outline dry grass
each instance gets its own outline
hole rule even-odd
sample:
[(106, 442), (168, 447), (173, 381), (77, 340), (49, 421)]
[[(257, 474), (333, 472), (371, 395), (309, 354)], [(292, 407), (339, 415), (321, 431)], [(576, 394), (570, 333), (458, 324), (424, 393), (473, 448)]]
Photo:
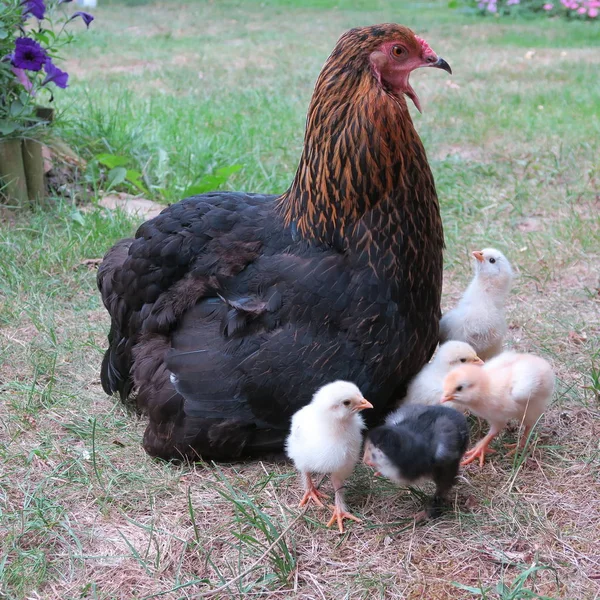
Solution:
[[(83, 227), (73, 207), (64, 206), (47, 215), (1, 215), (0, 319), (0, 597), (54, 599), (194, 598), (220, 587), (257, 563), (250, 572), (213, 597), (382, 598), (561, 598), (581, 600), (600, 598), (600, 226), (598, 184), (600, 85), (590, 76), (600, 68), (600, 57), (584, 28), (564, 30), (558, 25), (482, 23), (446, 12), (442, 3), (427, 12), (413, 4), (399, 7), (383, 2), (365, 13), (350, 9), (303, 8), (195, 2), (128, 8), (113, 6), (97, 10), (97, 35), (70, 61), (75, 77), (71, 95), (83, 99), (83, 85), (107, 114), (116, 107), (101, 88), (111, 84), (136, 91), (127, 100), (128, 117), (146, 123), (119, 148), (120, 130), (92, 131), (109, 145), (151, 161), (154, 147), (170, 150), (173, 170), (192, 155), (202, 163), (216, 151), (246, 166), (233, 182), (237, 188), (277, 191), (290, 180), (301, 143), (303, 116), (317, 70), (341, 30), (354, 24), (403, 19), (432, 38), (456, 71), (452, 86), (436, 77), (419, 77), (418, 87), (427, 111), (415, 120), (431, 156), (443, 208), (447, 242), (444, 308), (454, 304), (470, 276), (469, 251), (487, 244), (501, 247), (519, 272), (509, 305), (509, 347), (541, 354), (553, 363), (559, 380), (553, 404), (538, 427), (533, 449), (513, 460), (496, 454), (482, 468), (468, 466), (456, 486), (451, 510), (438, 520), (417, 526), (411, 518), (424, 500), (419, 490), (398, 489), (359, 466), (349, 483), (348, 504), (363, 521), (341, 535), (324, 527), (325, 514), (317, 509), (298, 512), (299, 485), (292, 467), (278, 456), (262, 462), (217, 465), (174, 465), (151, 460), (139, 446), (145, 422), (102, 394), (98, 369), (109, 321), (94, 288), (94, 272), (80, 265), (134, 230), (127, 218), (100, 210), (85, 213)], [(183, 114), (195, 109), (197, 128), (191, 131)], [(530, 37), (532, 49), (514, 40), (514, 30)], [(517, 438), (513, 427), (495, 445)], [(570, 122), (564, 115), (572, 108), (580, 117)], [(473, 439), (482, 434), (474, 421)]]

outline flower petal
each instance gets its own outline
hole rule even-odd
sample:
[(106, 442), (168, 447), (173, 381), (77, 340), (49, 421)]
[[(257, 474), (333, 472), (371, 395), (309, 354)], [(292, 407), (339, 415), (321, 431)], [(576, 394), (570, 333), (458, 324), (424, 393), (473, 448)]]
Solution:
[(87, 27), (89, 28), (90, 23), (94, 20), (94, 16), (86, 12), (80, 11), (76, 11), (73, 15), (70, 20), (77, 18), (77, 17), (81, 17)]

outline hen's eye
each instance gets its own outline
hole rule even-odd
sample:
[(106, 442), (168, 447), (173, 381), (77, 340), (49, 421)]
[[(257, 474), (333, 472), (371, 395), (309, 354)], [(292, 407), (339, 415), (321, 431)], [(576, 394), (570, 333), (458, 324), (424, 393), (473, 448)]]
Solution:
[(401, 56), (405, 53), (405, 49), (401, 46), (400, 46), (397, 45), (392, 47), (392, 55), (396, 57), (400, 57)]
[(461, 358), (460, 361), (461, 363), (465, 363), (467, 359), (465, 358)]
[(492, 264), (494, 264), (496, 261), (496, 259), (494, 258), (489, 258), (489, 262)]
[(463, 387), (464, 386), (460, 385), (456, 387), (455, 391), (459, 392), (462, 391)]
[(343, 400), (343, 405), (346, 406), (350, 406), (351, 402), (350, 400), (345, 400), (344, 402)]

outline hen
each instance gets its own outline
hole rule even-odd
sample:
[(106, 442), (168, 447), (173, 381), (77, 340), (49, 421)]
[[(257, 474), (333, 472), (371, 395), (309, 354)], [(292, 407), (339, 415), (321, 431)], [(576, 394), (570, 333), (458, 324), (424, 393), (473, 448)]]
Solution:
[(443, 232), (433, 177), (421, 142), (413, 126), (405, 95), (419, 108), (419, 100), (409, 82), (410, 72), (419, 67), (436, 67), (451, 72), (449, 65), (408, 28), (393, 23), (350, 30), (342, 35), (319, 75), (308, 113), (303, 153), (292, 186), (280, 197), (219, 191), (189, 198), (171, 206), (139, 228), (134, 239), (121, 240), (106, 255), (98, 273), (98, 286), (111, 319), (109, 342), (100, 373), (105, 392), (132, 398), (150, 420), (143, 439), (146, 451), (154, 456), (223, 459), (282, 449), (291, 418), (325, 382), (339, 379), (354, 381), (374, 405), (369, 422), (380, 420), (434, 351), (438, 338), (442, 268)]

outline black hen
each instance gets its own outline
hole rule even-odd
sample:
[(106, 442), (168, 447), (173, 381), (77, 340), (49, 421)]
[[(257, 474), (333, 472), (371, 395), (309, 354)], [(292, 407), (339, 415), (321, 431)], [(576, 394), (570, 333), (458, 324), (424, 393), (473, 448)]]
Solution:
[(371, 423), (383, 417), (408, 381), (430, 357), (437, 342), (442, 271), (443, 234), (433, 178), (405, 102), (405, 93), (419, 103), (407, 80), (409, 72), (420, 65), (450, 69), (422, 40), (400, 25), (384, 25), (352, 30), (342, 36), (318, 79), (308, 115), (304, 149), (293, 185), (282, 197), (220, 192), (184, 199), (140, 227), (134, 240), (121, 240), (107, 254), (97, 276), (103, 300), (112, 318), (109, 343), (102, 367), (102, 384), (107, 393), (119, 392), (123, 400), (131, 395), (150, 419), (143, 443), (150, 454), (167, 458), (199, 456), (222, 459), (282, 448), (291, 417), (322, 384), (338, 379), (354, 381), (374, 405)]

